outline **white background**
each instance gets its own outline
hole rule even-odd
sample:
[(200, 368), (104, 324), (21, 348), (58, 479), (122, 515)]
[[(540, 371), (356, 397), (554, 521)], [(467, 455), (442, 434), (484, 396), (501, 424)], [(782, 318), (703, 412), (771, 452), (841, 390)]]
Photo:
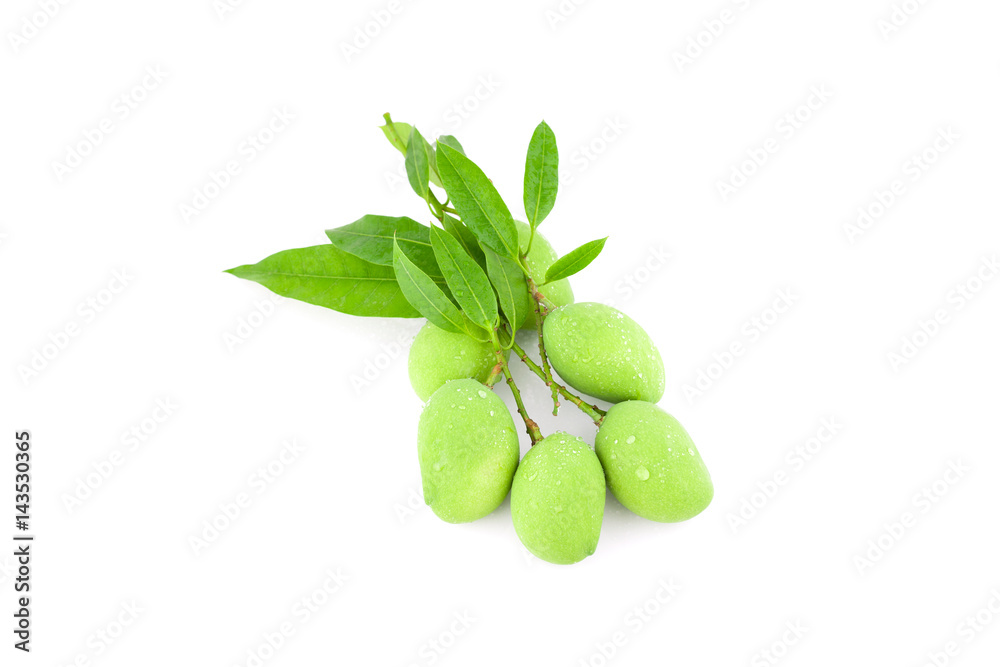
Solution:
[[(922, 664), (954, 640), (952, 665), (986, 666), (1000, 654), (1000, 614), (983, 611), (981, 632), (963, 624), (999, 593), (997, 384), (1000, 287), (983, 262), (1000, 252), (996, 191), (1000, 108), (996, 2), (906, 2), (912, 15), (887, 34), (892, 1), (609, 2), (558, 3), (408, 0), (357, 54), (344, 50), (389, 3), (247, 2), (221, 15), (210, 0), (151, 4), (108, 0), (64, 4), (46, 21), (32, 0), (3, 4), (1, 271), (4, 542), (13, 531), (10, 489), (14, 430), (31, 429), (34, 443), (34, 650), (29, 657), (11, 649), (12, 557), (2, 555), (4, 664), (243, 665), (285, 621), (295, 630), (266, 665), (765, 665), (771, 649), (783, 665)], [(402, 162), (377, 128), (385, 111), (422, 129), (456, 133), (520, 217), (524, 151), (537, 121), (546, 119), (559, 137), (565, 182), (543, 231), (560, 252), (611, 233), (603, 257), (573, 281), (578, 300), (611, 301), (641, 323), (660, 345), (669, 377), (662, 406), (686, 424), (713, 474), (717, 496), (708, 511), (683, 525), (658, 525), (629, 514), (609, 496), (598, 553), (574, 567), (552, 566), (529, 557), (514, 535), (507, 504), (474, 525), (447, 526), (420, 503), (414, 432), (421, 406), (406, 380), (406, 348), (420, 322), (357, 319), (288, 300), (265, 306), (269, 291), (221, 272), (283, 249), (326, 242), (323, 231), (370, 213), (427, 216), (399, 175)], [(229, 160), (239, 160), (241, 172), (195, 217), (180, 212)], [(197, 555), (190, 540), (243, 492), (252, 502)], [(292, 439), (304, 450), (260, 493), (252, 477)], [(62, 178), (55, 166), (107, 117), (113, 130)], [(252, 161), (240, 146), (267, 126), (276, 108), (295, 117)], [(846, 229), (898, 179), (905, 191), (860, 235)], [(292, 609), (338, 571), (348, 580), (305, 620)], [(826, 418), (843, 425), (804, 466), (786, 457), (816, 434)], [(544, 431), (563, 428), (592, 440), (594, 428), (566, 407), (560, 419), (540, 418)], [(891, 360), (940, 309), (945, 321), (901, 365)], [(84, 501), (66, 504), (117, 449), (119, 466)], [(142, 610), (109, 647), (98, 636), (133, 602)], [(755, 172), (725, 201), (718, 188), (736, 168)], [(521, 372), (530, 403), (543, 416), (546, 393)], [(915, 497), (944, 478), (952, 462), (968, 471), (939, 484), (933, 504)], [(782, 289), (795, 303), (774, 322), (767, 311)], [(716, 377), (700, 396), (684, 395), (701, 371)], [(744, 350), (726, 369), (711, 366), (735, 342)], [(161, 424), (150, 421), (159, 399), (178, 406)], [(686, 65), (677, 61), (692, 39), (707, 45)], [(741, 164), (765, 145), (775, 148), (761, 167)], [(133, 427), (148, 432), (133, 451), (122, 437)], [(934, 152), (936, 135), (956, 134), (946, 152)], [(144, 98), (122, 118), (122, 94)], [(664, 603), (661, 580), (681, 590)], [(915, 525), (885, 533), (909, 513)], [(926, 149), (934, 164), (911, 171)], [(752, 337), (755, 316), (772, 322)], [(980, 288), (970, 301), (953, 290)], [(783, 118), (800, 113), (794, 133)]]

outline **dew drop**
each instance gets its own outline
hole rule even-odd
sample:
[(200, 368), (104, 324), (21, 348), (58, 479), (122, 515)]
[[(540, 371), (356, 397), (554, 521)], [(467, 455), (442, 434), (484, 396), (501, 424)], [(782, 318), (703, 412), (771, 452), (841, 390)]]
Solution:
[(649, 477), (649, 471), (645, 467), (639, 466), (635, 471), (637, 478), (642, 481), (646, 481)]
[(481, 398), (486, 398), (487, 396), (486, 392), (482, 390), (479, 390), (478, 393)]
[(632, 444), (634, 443), (636, 439), (634, 435), (630, 436), (629, 436), (626, 441), (627, 444)]

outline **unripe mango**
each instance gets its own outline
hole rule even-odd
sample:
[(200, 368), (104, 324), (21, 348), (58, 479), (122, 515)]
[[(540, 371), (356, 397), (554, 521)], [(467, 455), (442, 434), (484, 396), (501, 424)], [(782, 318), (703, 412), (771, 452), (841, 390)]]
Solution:
[(482, 383), (486, 381), (498, 361), (491, 343), (482, 343), (466, 335), (447, 332), (428, 322), (418, 333), (414, 340), (409, 354), (408, 369), (411, 385), (422, 401), (427, 401), (433, 393), (449, 380), (472, 378)]
[(425, 503), (443, 520), (450, 523), (470, 522), (488, 515), (502, 503), (510, 489), (520, 453), (517, 433), (510, 413), (501, 399), (491, 390), (474, 379), (448, 381), (431, 396), (420, 417), (418, 428), (418, 452)]
[(537, 557), (554, 564), (573, 564), (594, 553), (599, 539), (603, 517), (606, 490), (604, 474), (597, 456), (586, 443), (579, 438), (565, 433), (554, 433), (533, 446), (523, 458), (514, 478), (511, 494), (511, 513), (516, 533), (527, 549)]
[[(525, 262), (532, 277), (536, 283), (543, 283), (546, 270), (558, 259), (558, 255), (547, 240), (537, 231), (530, 251), (525, 258)], [(544, 286), (540, 291), (555, 306), (570, 304), (574, 302), (574, 295), (568, 279), (563, 279)], [(527, 248), (530, 238), (530, 225), (520, 221), (515, 221), (518, 230), (519, 244), (522, 252)], [(520, 329), (537, 329), (536, 315), (532, 309)], [(534, 309), (535, 302), (533, 297), (530, 302)]]
[(549, 360), (560, 376), (572, 387), (593, 397), (615, 403), (628, 400), (643, 400), (655, 403), (662, 397), (665, 386), (665, 374), (662, 359), (654, 343), (638, 323), (614, 308), (598, 303), (579, 303), (560, 307), (551, 312), (545, 320), (543, 335)]
[(689, 435), (677, 420), (654, 404), (642, 401), (627, 401), (613, 406), (604, 418), (596, 438), (596, 452), (605, 471), (608, 486), (621, 504), (639, 516), (659, 522), (680, 522), (696, 516), (710, 504), (715, 492), (709, 472)]

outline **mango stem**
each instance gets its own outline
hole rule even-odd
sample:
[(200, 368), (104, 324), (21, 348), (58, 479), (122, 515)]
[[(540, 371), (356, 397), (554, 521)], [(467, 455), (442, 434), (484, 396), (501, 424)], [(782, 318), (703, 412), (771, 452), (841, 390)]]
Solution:
[(553, 405), (552, 415), (557, 417), (560, 404), (558, 391), (552, 379), (552, 373), (544, 342), (543, 328), (545, 318), (548, 313), (548, 309), (538, 297), (542, 296), (537, 292), (537, 287), (532, 278), (528, 277), (528, 283), (529, 289), (534, 297), (535, 305), (536, 322), (538, 338), (538, 346), (545, 378), (543, 378), (546, 384), (551, 390)]
[(530, 418), (524, 405), (521, 394), (510, 372), (508, 364), (504, 356), (502, 348), (496, 334), (493, 335), (493, 342), (499, 365), (506, 379), (516, 403), (518, 410), (525, 424), (526, 430), (531, 440), (532, 447), (541, 442), (544, 438), (537, 423)]
[(566, 387), (554, 381), (550, 373), (547, 377), (542, 368), (527, 356), (527, 352), (514, 341), (511, 349), (529, 369), (547, 384), (551, 382), (551, 386), (561, 395), (575, 405), (590, 418), (599, 427), (602, 423), (606, 412), (595, 405), (588, 404), (579, 397), (570, 392)]
[(486, 386), (492, 388), (503, 376), (503, 370), (502, 365), (498, 363), (494, 367), (491, 372), (486, 382)]

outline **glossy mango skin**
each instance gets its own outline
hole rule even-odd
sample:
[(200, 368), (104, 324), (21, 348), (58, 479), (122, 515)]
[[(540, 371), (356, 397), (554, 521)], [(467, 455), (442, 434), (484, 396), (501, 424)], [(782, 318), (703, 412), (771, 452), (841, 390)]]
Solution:
[(549, 360), (558, 373), (571, 387), (596, 398), (615, 403), (630, 400), (642, 400), (654, 403), (662, 398), (665, 386), (665, 372), (661, 356), (652, 340), (638, 323), (614, 308), (598, 303), (578, 303), (557, 308), (546, 318), (543, 333)]
[(714, 494), (714, 487), (708, 470), (689, 435), (677, 420), (654, 404), (642, 401), (627, 401), (613, 406), (606, 415), (596, 437), (596, 451), (605, 472), (608, 486), (621, 504), (639, 516), (658, 522), (678, 522), (692, 518), (709, 506)]
[(447, 332), (428, 322), (418, 333), (409, 352), (408, 369), (411, 385), (421, 401), (427, 401), (433, 393), (449, 380), (473, 378), (481, 383), (485, 383), (497, 362), (492, 344), (479, 342), (466, 335)]
[[(537, 284), (543, 282), (546, 271), (559, 257), (548, 241), (536, 230), (535, 238), (532, 244), (531, 250), (526, 257), (526, 265)], [(546, 298), (556, 306), (566, 305), (574, 302), (574, 295), (568, 279), (564, 279), (545, 286), (539, 290)], [(520, 246), (522, 253), (527, 247), (530, 237), (530, 225), (520, 221), (515, 221), (517, 226)], [(519, 329), (537, 329), (536, 314), (532, 311)], [(533, 298), (530, 303), (534, 306)]]
[(450, 523), (465, 523), (487, 516), (502, 503), (510, 489), (520, 453), (517, 433), (510, 413), (501, 399), (486, 386), (472, 379), (448, 381), (431, 396), (420, 417), (418, 428), (418, 452), (425, 503), (443, 520)]
[(516, 533), (528, 550), (537, 557), (553, 564), (573, 564), (594, 553), (600, 536), (606, 493), (604, 473), (597, 457), (588, 445), (578, 437), (563, 433), (554, 433), (532, 447), (523, 458), (515, 476), (511, 492), (511, 513)]

